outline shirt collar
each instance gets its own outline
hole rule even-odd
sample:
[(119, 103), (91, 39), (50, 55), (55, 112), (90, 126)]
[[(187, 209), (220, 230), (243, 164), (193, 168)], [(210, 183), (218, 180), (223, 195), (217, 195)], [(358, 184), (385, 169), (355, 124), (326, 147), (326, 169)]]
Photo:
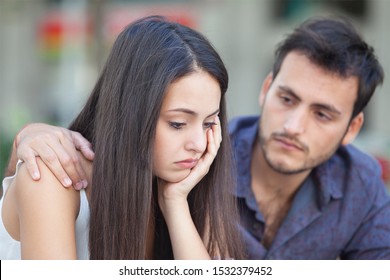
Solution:
[(233, 142), (234, 148), (235, 161), (237, 170), (238, 178), (238, 186), (236, 189), (236, 196), (244, 198), (244, 197), (248, 197), (248, 194), (253, 192), (250, 188), (251, 184), (251, 161), (252, 153), (254, 142), (257, 138), (258, 126), (259, 120), (259, 116), (255, 117), (244, 117), (240, 118), (239, 123), (237, 127), (237, 132), (234, 136), (236, 137)]
[(334, 176), (332, 170), (337, 169), (337, 157), (337, 151), (336, 154), (313, 170), (312, 175), (310, 175), (314, 177), (314, 181), (316, 186), (319, 191), (319, 196), (321, 205), (325, 205), (329, 202), (331, 198), (336, 199), (340, 199), (343, 194), (341, 188), (342, 184), (338, 181), (342, 178), (333, 178)]

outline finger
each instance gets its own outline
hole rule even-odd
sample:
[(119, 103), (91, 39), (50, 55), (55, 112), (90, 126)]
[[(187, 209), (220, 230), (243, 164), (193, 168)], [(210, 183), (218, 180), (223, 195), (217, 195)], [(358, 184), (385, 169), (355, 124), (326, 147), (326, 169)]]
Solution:
[(36, 154), (39, 154), (44, 163), (45, 163), (54, 175), (61, 183), (64, 187), (68, 187), (72, 185), (72, 181), (69, 177), (66, 172), (63, 168), (61, 163), (60, 162), (56, 153), (51, 147), (51, 146), (46, 143), (40, 144), (37, 143), (35, 146), (35, 150)]
[(81, 155), (77, 151), (75, 147), (72, 142), (65, 138), (63, 138), (59, 142), (55, 142), (51, 143), (53, 149), (57, 155), (62, 167), (70, 178), (73, 183), (74, 188), (78, 190), (87, 187), (87, 177), (80, 160)]
[(77, 150), (81, 151), (84, 157), (91, 161), (94, 159), (94, 152), (92, 149), (92, 144), (80, 134), (81, 133), (71, 131), (70, 133), (71, 133), (72, 140)]
[(219, 142), (222, 142), (222, 128), (221, 123), (218, 115), (217, 118), (217, 123), (219, 130), (218, 129), (219, 133)]
[(213, 130), (209, 130), (207, 133), (207, 143), (208, 141), (207, 147), (207, 151), (204, 156), (205, 157), (210, 155), (212, 160), (215, 156), (219, 148), (220, 143), (218, 139), (218, 132), (219, 128), (217, 128), (217, 125), (213, 125)]
[[(220, 145), (220, 141), (218, 139), (218, 131), (216, 134), (215, 131), (213, 131), (208, 134), (208, 152), (206, 153), (207, 159), (208, 159), (210, 164), (211, 164), (215, 157), (218, 151)], [(218, 130), (218, 128), (215, 129)]]
[(222, 130), (220, 120), (218, 116), (216, 116), (215, 119), (215, 125), (211, 128), (213, 128), (214, 138), (218, 148), (219, 148), (220, 144), (222, 141)]
[(40, 173), (38, 165), (37, 166), (36, 156), (33, 152), (32, 150), (25, 150), (27, 151), (21, 154), (25, 154), (23, 156), (19, 156), (18, 154), (18, 158), (22, 160), (25, 164), (29, 173), (32, 178), (32, 179), (36, 181), (40, 179)]
[(191, 176), (196, 182), (195, 184), (199, 182), (207, 173), (214, 159), (216, 154), (217, 148), (215, 143), (214, 134), (212, 130), (209, 130), (207, 133), (208, 144), (207, 151), (198, 162), (198, 164), (192, 169), (190, 174), (189, 177)]

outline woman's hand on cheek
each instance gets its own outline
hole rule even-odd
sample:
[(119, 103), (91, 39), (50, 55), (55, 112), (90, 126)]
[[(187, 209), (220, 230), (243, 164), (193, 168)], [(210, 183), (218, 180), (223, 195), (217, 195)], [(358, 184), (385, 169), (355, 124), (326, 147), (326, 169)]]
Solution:
[(208, 172), (216, 156), (222, 140), (222, 136), (219, 118), (216, 115), (215, 120), (215, 124), (207, 132), (207, 148), (205, 152), (199, 160), (196, 166), (192, 168), (188, 176), (181, 181), (174, 183), (167, 182), (159, 179), (158, 184), (158, 196), (160, 208), (164, 212), (168, 207), (181, 205), (181, 201), (187, 203), (187, 197), (189, 193), (196, 185)]

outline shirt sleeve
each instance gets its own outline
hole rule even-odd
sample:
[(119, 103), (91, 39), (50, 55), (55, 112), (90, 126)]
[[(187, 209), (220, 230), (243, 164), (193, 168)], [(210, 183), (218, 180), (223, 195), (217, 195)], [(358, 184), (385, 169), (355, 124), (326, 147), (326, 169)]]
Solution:
[(372, 184), (368, 187), (375, 192), (371, 205), (364, 219), (347, 245), (341, 255), (341, 259), (352, 259), (371, 260), (375, 259), (390, 260), (390, 197), (387, 189), (384, 183), (379, 176), (372, 179)]

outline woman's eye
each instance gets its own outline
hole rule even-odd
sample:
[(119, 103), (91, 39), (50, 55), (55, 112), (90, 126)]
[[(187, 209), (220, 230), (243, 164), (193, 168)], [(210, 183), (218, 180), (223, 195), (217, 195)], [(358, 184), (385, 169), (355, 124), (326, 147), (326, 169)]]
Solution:
[(213, 127), (211, 126), (215, 125), (217, 124), (214, 122), (206, 122), (208, 123), (204, 123), (204, 127), (207, 129)]
[(174, 122), (169, 122), (169, 125), (175, 129), (181, 129), (185, 124), (186, 123)]

